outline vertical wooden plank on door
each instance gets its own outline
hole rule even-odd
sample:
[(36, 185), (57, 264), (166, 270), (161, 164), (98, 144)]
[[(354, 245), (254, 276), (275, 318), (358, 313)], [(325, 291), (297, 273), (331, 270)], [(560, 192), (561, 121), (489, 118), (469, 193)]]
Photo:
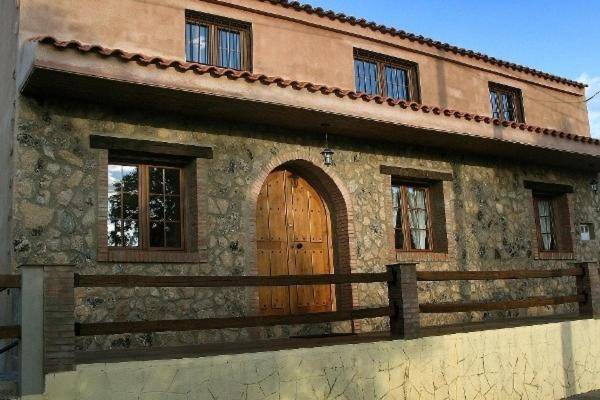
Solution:
[[(311, 256), (314, 274), (327, 274), (331, 273), (330, 252), (328, 236), (329, 236), (329, 227), (326, 206), (323, 200), (313, 188), (309, 189), (309, 221), (311, 248)], [(314, 285), (314, 306), (320, 311), (330, 311), (332, 303), (332, 285)]]
[[(293, 257), (295, 273), (299, 275), (309, 275), (313, 273), (312, 266), (310, 243), (310, 229), (308, 217), (308, 210), (309, 206), (308, 197), (308, 185), (306, 181), (300, 177), (289, 172), (290, 185), (288, 185), (291, 202), (289, 203), (288, 220), (291, 216), (292, 224), (288, 224), (290, 243), (290, 253)], [(291, 304), (296, 306), (294, 311), (299, 313), (304, 312), (310, 312), (310, 308), (314, 305), (314, 287), (311, 285), (303, 285), (291, 288)]]
[[(264, 276), (269, 276), (271, 267), (270, 252), (268, 245), (270, 241), (269, 230), (269, 214), (268, 191), (268, 187), (265, 183), (261, 189), (257, 200), (256, 223), (257, 249), (257, 254), (258, 274)], [(261, 312), (268, 313), (271, 307), (271, 288), (267, 287), (259, 287), (259, 305)]]

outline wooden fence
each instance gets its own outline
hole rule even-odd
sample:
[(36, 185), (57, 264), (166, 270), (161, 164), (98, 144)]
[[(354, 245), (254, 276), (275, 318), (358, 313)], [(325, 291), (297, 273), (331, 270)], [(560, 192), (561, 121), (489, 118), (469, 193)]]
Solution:
[[(264, 277), (258, 276), (151, 276), (129, 275), (74, 275), (74, 266), (30, 266), (22, 269), (23, 281), (18, 275), (0, 276), (0, 288), (22, 288), (22, 293), (29, 297), (22, 302), (28, 314), (21, 322), (21, 326), (0, 327), (0, 339), (22, 337), (21, 354), (29, 352), (28, 358), (22, 355), (22, 360), (43, 360), (45, 373), (72, 370), (77, 362), (75, 356), (75, 336), (82, 336), (237, 328), (268, 327), (266, 326), (324, 323), (382, 317), (389, 318), (390, 328), (388, 332), (381, 333), (379, 337), (411, 339), (421, 336), (420, 315), (427, 313), (449, 313), (515, 309), (572, 303), (578, 305), (580, 318), (600, 317), (600, 281), (598, 267), (596, 263), (580, 263), (571, 268), (546, 270), (470, 271), (417, 271), (417, 264), (396, 264), (388, 266), (386, 272), (323, 275), (281, 276)], [(216, 288), (367, 284), (373, 283), (388, 285), (388, 304), (366, 308), (341, 308), (332, 312), (294, 315), (244, 316), (220, 318), (205, 318), (174, 320), (149, 320), (82, 323), (75, 321), (75, 288), (114, 288), (199, 287)], [(567, 295), (502, 300), (419, 303), (417, 286), (419, 282), (440, 282), (470, 280), (480, 281), (526, 279), (549, 279), (554, 278), (574, 278), (574, 292)], [(258, 346), (265, 350), (278, 348), (266, 341)], [(321, 341), (322, 345), (335, 343), (329, 338)], [(32, 387), (40, 388), (39, 378)], [(306, 340), (302, 345), (315, 345)], [(28, 303), (36, 303), (34, 307), (27, 307)], [(212, 350), (223, 348), (216, 344)], [(506, 325), (515, 326), (511, 322), (505, 321)], [(31, 369), (37, 364), (29, 363)], [(497, 320), (494, 328), (500, 327)], [(27, 343), (37, 343), (34, 347)]]
[[(21, 289), (21, 275), (0, 275), (0, 292), (9, 289)], [(14, 325), (10, 326), (0, 326), (0, 340), (13, 339), (19, 339), (21, 334), (21, 329), (20, 325)], [(9, 347), (6, 348), (1, 349), (5, 351), (15, 346)]]
[[(385, 306), (296, 315), (253, 316), (175, 320), (135, 321), (88, 323), (75, 323), (76, 336), (85, 336), (134, 333), (261, 327), (280, 325), (323, 323), (381, 317), (390, 318), (390, 332), (393, 337), (416, 338), (420, 333), (420, 313), (451, 313), (517, 309), (574, 303), (578, 304), (582, 316), (593, 314), (592, 290), (597, 284), (594, 277), (590, 275), (590, 264), (582, 263), (574, 267), (566, 269), (538, 270), (474, 271), (416, 271), (416, 264), (395, 264), (387, 267), (387, 273), (359, 273), (344, 275), (262, 276), (168, 276), (114, 275), (75, 275), (74, 287), (204, 287), (217, 288), (287, 286), (325, 284), (385, 283), (388, 287), (389, 304)], [(576, 293), (560, 296), (540, 296), (517, 299), (464, 302), (419, 303), (417, 293), (417, 282), (440, 282), (470, 280), (483, 281), (525, 279), (546, 279), (572, 276), (575, 280)]]

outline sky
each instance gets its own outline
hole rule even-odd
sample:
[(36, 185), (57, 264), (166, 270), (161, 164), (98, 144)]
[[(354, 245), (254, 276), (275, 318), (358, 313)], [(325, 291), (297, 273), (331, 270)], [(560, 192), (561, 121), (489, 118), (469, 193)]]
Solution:
[[(587, 98), (600, 89), (600, 0), (506, 0), (499, 2), (488, 0), (429, 0), (417, 1), (395, 0), (306, 0), (310, 4), (401, 29), (509, 61), (588, 84)], [(600, 138), (600, 94), (588, 102), (588, 107), (593, 136)]]

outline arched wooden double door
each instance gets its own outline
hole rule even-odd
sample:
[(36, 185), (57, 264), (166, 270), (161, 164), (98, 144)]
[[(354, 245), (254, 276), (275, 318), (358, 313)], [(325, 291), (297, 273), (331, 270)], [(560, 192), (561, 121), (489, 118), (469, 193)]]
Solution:
[[(326, 203), (314, 188), (303, 178), (286, 169), (280, 169), (271, 173), (264, 183), (258, 198), (256, 219), (258, 271), (262, 276), (327, 274), (333, 272), (333, 261), (331, 239), (331, 223)], [(332, 311), (334, 300), (334, 291), (331, 285), (314, 285), (312, 286), (270, 287), (259, 288), (259, 302), (261, 313), (268, 315), (295, 314)]]

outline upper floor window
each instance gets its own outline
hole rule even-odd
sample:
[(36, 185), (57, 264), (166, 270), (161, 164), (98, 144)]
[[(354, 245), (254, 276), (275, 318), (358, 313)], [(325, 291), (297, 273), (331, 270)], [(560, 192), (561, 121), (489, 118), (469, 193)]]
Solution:
[(489, 86), (491, 107), (492, 109), (492, 116), (503, 121), (513, 121), (521, 123), (524, 122), (523, 108), (522, 103), (522, 95), (520, 89), (494, 83), (490, 83)]
[(354, 49), (355, 66), (355, 77), (356, 91), (366, 93), (372, 95), (379, 95), (400, 100), (414, 101), (419, 102), (420, 98), (418, 83), (418, 71), (417, 64), (412, 62), (383, 55), (359, 49)]
[(239, 70), (251, 70), (251, 24), (244, 22), (197, 12), (186, 11), (186, 32), (185, 36), (186, 52), (186, 61), (194, 62)]

